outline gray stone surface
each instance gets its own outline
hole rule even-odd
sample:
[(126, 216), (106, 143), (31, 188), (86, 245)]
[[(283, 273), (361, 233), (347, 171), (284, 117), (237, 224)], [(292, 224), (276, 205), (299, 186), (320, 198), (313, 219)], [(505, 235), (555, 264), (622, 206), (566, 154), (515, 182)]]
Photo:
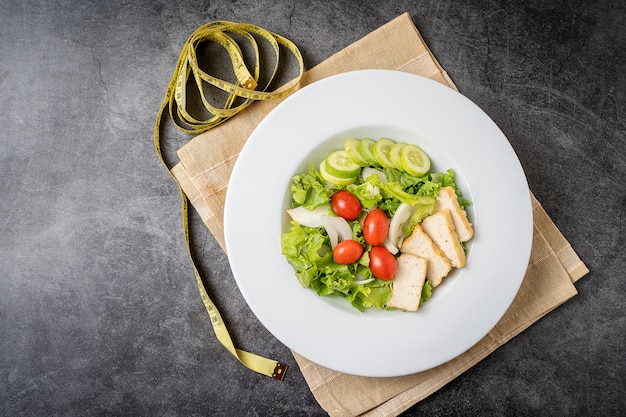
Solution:
[[(404, 415), (491, 415), (614, 416), (626, 414), (625, 295), (626, 130), (625, 126), (626, 8), (624, 1), (363, 1), (359, 2), (283, 1), (66, 1), (2, 0), (0, 10), (0, 416), (206, 415), (211, 416), (323, 416), (287, 348), (272, 337), (255, 318), (236, 288), (226, 258), (204, 226), (192, 216), (193, 244), (202, 271), (239, 347), (286, 360), (292, 367), (282, 383), (252, 373), (236, 363), (215, 339), (197, 291), (183, 240), (178, 190), (158, 160), (152, 142), (153, 123), (179, 51), (187, 36), (203, 23), (220, 19), (253, 23), (287, 36), (301, 48), (309, 68), (407, 10), (433, 51), (463, 93), (484, 109), (508, 136), (525, 169), (533, 191), (592, 272), (577, 284), (579, 294)], [(169, 150), (180, 147), (189, 139), (182, 134), (170, 140)]]

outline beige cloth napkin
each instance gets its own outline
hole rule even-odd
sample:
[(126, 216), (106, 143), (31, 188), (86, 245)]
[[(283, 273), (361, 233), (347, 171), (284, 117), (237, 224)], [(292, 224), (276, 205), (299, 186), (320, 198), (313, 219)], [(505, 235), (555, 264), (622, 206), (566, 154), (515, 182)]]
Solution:
[[(322, 367), (294, 353), (295, 358), (312, 392), (322, 408), (332, 416), (396, 416), (449, 382), (578, 292), (572, 284), (589, 271), (531, 193), (534, 216), (534, 234), (532, 254), (527, 272), (520, 290), (508, 311), (492, 331), (474, 347), (455, 359), (434, 369), (408, 376), (393, 378), (367, 378), (344, 374)], [(228, 181), (235, 161), (243, 145), (255, 127), (280, 101), (257, 102), (231, 120), (194, 138), (177, 152), (181, 161), (172, 170), (192, 204), (224, 250), (223, 211)], [(406, 12), (305, 73), (302, 86), (331, 75), (353, 70), (374, 68), (399, 70), (428, 77), (456, 89), (451, 80), (432, 54)]]

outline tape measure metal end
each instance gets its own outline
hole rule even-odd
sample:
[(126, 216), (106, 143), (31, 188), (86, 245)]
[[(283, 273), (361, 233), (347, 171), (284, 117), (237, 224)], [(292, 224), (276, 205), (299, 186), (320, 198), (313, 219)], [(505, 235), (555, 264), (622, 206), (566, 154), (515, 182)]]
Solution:
[(276, 366), (271, 376), (273, 378), (277, 380), (281, 381), (284, 379), (287, 369), (288, 369), (288, 365), (280, 362), (276, 362)]

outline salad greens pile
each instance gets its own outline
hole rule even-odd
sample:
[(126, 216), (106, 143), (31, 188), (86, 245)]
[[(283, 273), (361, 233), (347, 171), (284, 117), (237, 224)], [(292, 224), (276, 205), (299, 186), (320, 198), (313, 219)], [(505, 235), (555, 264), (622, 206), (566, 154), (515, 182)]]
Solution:
[[(308, 210), (328, 206), (333, 194), (341, 190), (349, 191), (357, 197), (365, 211), (376, 207), (385, 211), (388, 218), (392, 218), (397, 208), (403, 203), (409, 204), (416, 207), (410, 219), (403, 227), (403, 233), (410, 235), (415, 226), (432, 213), (438, 191), (444, 186), (452, 186), (456, 192), (460, 204), (463, 208), (470, 203), (461, 197), (460, 191), (456, 186), (453, 169), (440, 173), (430, 173), (420, 176), (415, 176), (394, 168), (377, 168), (383, 175), (368, 175), (366, 179), (360, 174), (356, 181), (347, 185), (334, 185), (325, 180), (315, 166), (311, 166), (308, 172), (295, 175), (292, 179), (290, 185), (292, 207), (296, 208), (301, 206)], [(328, 235), (323, 226), (317, 227), (303, 226), (291, 220), (290, 229), (281, 235), (282, 253), (295, 270), (295, 274), (303, 287), (312, 289), (321, 296), (336, 295), (344, 298), (354, 307), (362, 312), (369, 308), (384, 308), (392, 293), (391, 284), (394, 280), (381, 280), (373, 276), (369, 268), (369, 250), (364, 250), (363, 254), (357, 262), (347, 265), (341, 265), (333, 261), (333, 255)], [(359, 218), (349, 222), (352, 232), (352, 238), (367, 247), (362, 232), (363, 214)], [(433, 288), (427, 280), (422, 291), (422, 303), (429, 299)], [(328, 215), (334, 216), (333, 210), (329, 208)]]

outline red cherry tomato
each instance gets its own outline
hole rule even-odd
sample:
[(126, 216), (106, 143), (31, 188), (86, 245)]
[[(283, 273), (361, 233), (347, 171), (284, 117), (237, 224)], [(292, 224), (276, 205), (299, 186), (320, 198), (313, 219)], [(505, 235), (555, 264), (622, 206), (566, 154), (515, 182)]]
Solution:
[(333, 258), (336, 263), (345, 265), (354, 263), (360, 258), (363, 252), (363, 246), (358, 242), (354, 240), (345, 240), (336, 245), (333, 251)]
[(361, 212), (362, 208), (360, 203), (356, 196), (347, 191), (337, 191), (331, 198), (331, 206), (334, 212), (339, 216), (349, 221), (356, 219)]
[(387, 235), (389, 226), (389, 221), (384, 211), (380, 209), (376, 209), (367, 214), (364, 220), (363, 227), (363, 236), (366, 242), (374, 246), (382, 245)]
[(389, 280), (393, 278), (396, 272), (397, 266), (396, 258), (383, 246), (374, 246), (369, 252), (370, 263), (369, 267), (375, 277), (384, 280)]

